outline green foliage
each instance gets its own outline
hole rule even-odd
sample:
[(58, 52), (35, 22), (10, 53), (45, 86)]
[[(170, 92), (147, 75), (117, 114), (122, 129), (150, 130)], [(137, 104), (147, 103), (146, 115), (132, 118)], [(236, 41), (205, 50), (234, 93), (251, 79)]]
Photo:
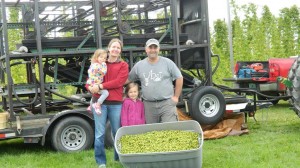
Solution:
[[(8, 39), (9, 51), (12, 51), (17, 49), (15, 45), (20, 44), (22, 39), (23, 39), (22, 30), (18, 29), (8, 29)], [(27, 80), (26, 74), (24, 74), (24, 71), (26, 71), (26, 69), (25, 65), (19, 65), (11, 67), (11, 74), (13, 75), (12, 77), (14, 81), (14, 83), (25, 83)], [(11, 23), (15, 23), (19, 22), (19, 18), (20, 8), (10, 7), (8, 10), (9, 15), (9, 19), (8, 22)], [(19, 60), (14, 60), (10, 62), (12, 63), (23, 61), (21, 59)]]
[[(230, 65), (230, 61), (229, 56), (230, 58), (229, 49), (229, 44), (227, 30), (227, 26), (224, 21), (220, 20), (217, 20), (214, 24), (215, 33), (214, 31), (213, 36), (213, 37), (211, 41), (212, 49), (214, 52), (214, 53), (218, 54), (222, 63), (220, 64), (219, 65), (218, 69), (222, 69), (222, 71), (216, 71), (216, 72), (213, 76), (213, 81), (216, 83), (222, 83), (222, 78), (226, 77), (230, 77), (231, 71), (230, 67), (226, 66), (229, 65)], [(218, 60), (214, 58), (212, 60), (212, 67), (216, 67), (217, 63)], [(229, 74), (227, 75), (223, 76), (225, 75), (223, 74)]]
[(291, 55), (292, 51), (294, 48), (294, 35), (292, 25), (293, 27), (292, 18), (292, 13), (291, 13), (289, 8), (285, 8), (281, 10), (279, 21), (279, 27), (282, 31), (281, 32), (281, 38), (282, 46), (284, 50), (284, 52), (290, 55)]
[(217, 48), (221, 49), (222, 53), (226, 54), (224, 55), (229, 55), (229, 46), (227, 30), (228, 30), (225, 22), (219, 19), (214, 23), (215, 34), (214, 32), (213, 36), (214, 40), (215, 43)]
[(235, 16), (235, 18), (232, 22), (232, 28), (233, 36), (232, 34), (233, 42), (233, 51), (235, 58), (239, 58), (243, 60), (246, 60), (247, 57), (249, 52), (247, 51), (247, 47), (245, 46), (248, 46), (246, 38), (243, 32), (242, 22), (241, 21), (238, 16)]
[[(22, 32), (22, 30), (18, 29), (8, 29), (8, 39), (9, 39), (8, 43), (10, 48), (9, 49), (10, 51), (18, 49), (16, 47), (16, 44), (20, 44), (23, 37)], [(20, 8), (11, 7), (10, 9), (9, 7), (9, 22), (15, 23), (19, 21), (19, 16)]]
[(274, 38), (273, 34), (272, 36), (272, 31), (273, 31), (276, 25), (274, 23), (275, 18), (274, 17), (270, 11), (271, 10), (267, 7), (269, 6), (264, 6), (263, 8), (261, 20), (260, 26), (261, 28), (262, 36), (266, 38), (261, 39), (263, 40), (262, 46), (263, 44), (264, 48), (262, 47), (260, 48), (264, 49), (264, 53), (265, 53), (261, 58), (265, 60), (267, 60), (272, 55), (271, 50), (272, 45), (271, 44), (272, 38)]
[(281, 37), (280, 33), (281, 35), (281, 30), (279, 28), (278, 20), (275, 21), (271, 23), (272, 27), (271, 31), (270, 29), (271, 39), (271, 52), (270, 50), (271, 56), (276, 57), (274, 56), (279, 57), (284, 57), (284, 50), (282, 46), (281, 48)]
[[(14, 79), (14, 84), (25, 83), (27, 82), (27, 74), (23, 72), (27, 71), (26, 70), (26, 65), (24, 64), (20, 64), (22, 65), (18, 65), (11, 67), (12, 77), (13, 81)], [(12, 62), (18, 62), (23, 60), (19, 59), (17, 60), (13, 60), (10, 62), (14, 63)]]

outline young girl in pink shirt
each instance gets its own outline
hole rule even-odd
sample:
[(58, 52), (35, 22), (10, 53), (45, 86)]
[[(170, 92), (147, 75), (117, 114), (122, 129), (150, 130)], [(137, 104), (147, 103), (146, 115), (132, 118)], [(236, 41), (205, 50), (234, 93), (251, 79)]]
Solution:
[(132, 83), (134, 82), (127, 84), (125, 91), (126, 97), (123, 102), (122, 106), (121, 115), (121, 126), (127, 126), (136, 125), (145, 124), (144, 106), (143, 102), (139, 99), (139, 85), (136, 83)]

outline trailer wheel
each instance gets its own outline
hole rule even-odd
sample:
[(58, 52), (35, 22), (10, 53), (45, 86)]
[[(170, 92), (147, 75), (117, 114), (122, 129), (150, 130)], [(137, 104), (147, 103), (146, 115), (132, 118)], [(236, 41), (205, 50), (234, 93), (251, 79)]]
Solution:
[(85, 120), (81, 118), (77, 117), (69, 117), (64, 119), (63, 119), (57, 123), (57, 124), (54, 128), (52, 135), (52, 145), (54, 149), (58, 151), (69, 152), (79, 151), (91, 148), (93, 144), (94, 136), (94, 132), (92, 126)]
[(293, 106), (293, 109), (298, 116), (300, 117), (300, 79), (299, 81), (300, 77), (300, 57), (298, 57), (292, 65), (289, 71), (288, 76), (288, 80), (292, 82), (292, 87), (288, 88), (287, 89), (287, 95), (289, 96), (293, 96), (289, 99), (289, 103)]
[(218, 90), (212, 87), (206, 87), (208, 86), (204, 87), (201, 87), (194, 91), (191, 96), (189, 100), (189, 106), (191, 117), (196, 120), (201, 124), (205, 124), (210, 125), (218, 123), (223, 117), (225, 110), (226, 102), (225, 104), (225, 99), (222, 93)]

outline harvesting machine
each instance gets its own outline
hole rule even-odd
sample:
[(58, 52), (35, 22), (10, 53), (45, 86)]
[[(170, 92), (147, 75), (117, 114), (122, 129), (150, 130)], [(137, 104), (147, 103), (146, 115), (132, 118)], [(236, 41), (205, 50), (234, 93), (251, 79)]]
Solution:
[[(85, 110), (91, 96), (84, 88), (90, 57), (96, 48), (105, 48), (112, 38), (120, 38), (125, 45), (122, 55), (123, 59), (132, 67), (136, 62), (146, 57), (143, 44), (150, 38), (157, 38), (161, 44), (161, 55), (169, 58), (174, 61), (181, 70), (184, 77), (184, 83), (182, 95), (178, 107), (183, 108), (186, 113), (202, 124), (214, 124), (221, 120), (226, 111), (238, 112), (255, 110), (253, 103), (244, 97), (228, 97), (223, 95), (221, 91), (213, 87), (212, 76), (216, 69), (212, 67), (211, 59), (218, 56), (212, 53), (210, 48), (208, 6), (207, 0), (80, 0), (49, 1), (45, 0), (1, 0), (0, 67), (2, 106), (9, 115), (2, 117), (3, 121), (0, 130), (0, 139), (23, 138), (25, 143), (39, 143), (43, 145), (47, 142), (51, 143), (55, 150), (68, 152), (83, 150), (91, 147), (94, 139), (94, 130), (93, 116)], [(7, 14), (14, 12), (19, 17), (15, 18)], [(106, 141), (112, 141), (111, 135), (107, 135)]]

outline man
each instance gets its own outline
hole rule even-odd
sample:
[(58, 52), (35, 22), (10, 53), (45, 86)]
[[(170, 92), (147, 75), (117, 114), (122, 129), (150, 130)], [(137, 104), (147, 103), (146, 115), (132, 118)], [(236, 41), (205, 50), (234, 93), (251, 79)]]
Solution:
[[(159, 56), (160, 46), (158, 40), (154, 39), (149, 39), (146, 43), (145, 50), (147, 54), (147, 58), (144, 59), (135, 64), (129, 74), (129, 81), (134, 81), (138, 80), (141, 82), (142, 92), (142, 97), (144, 101), (146, 124), (153, 123), (178, 121), (178, 117), (176, 109), (176, 104), (178, 103), (179, 97), (181, 93), (183, 84), (183, 78), (181, 73), (179, 69), (173, 61), (165, 57)], [(174, 90), (173, 83), (175, 79), (175, 88)]]

